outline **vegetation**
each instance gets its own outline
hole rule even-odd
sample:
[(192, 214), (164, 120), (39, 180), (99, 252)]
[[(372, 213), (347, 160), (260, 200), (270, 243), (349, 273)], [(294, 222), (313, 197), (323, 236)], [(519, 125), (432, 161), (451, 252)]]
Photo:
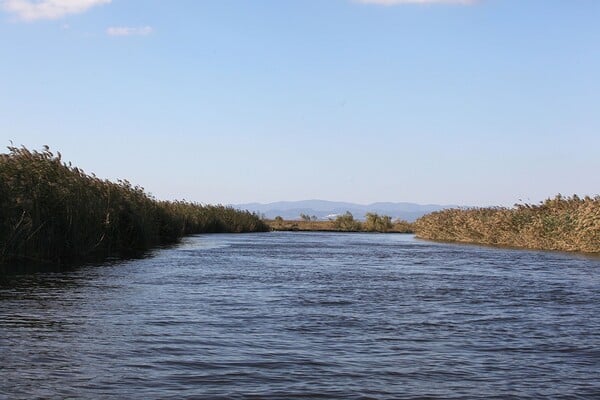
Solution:
[(84, 173), (81, 169), (62, 162), (60, 153), (54, 155), (46, 145), (43, 151), (30, 151), (25, 148), (9, 147), (9, 154), (0, 154), (0, 265), (28, 261), (58, 264), (75, 262), (94, 257), (120, 256), (136, 254), (156, 245), (175, 242), (185, 234), (212, 232), (244, 232), (268, 230), (268, 226), (254, 214), (222, 206), (209, 206), (179, 201), (174, 202), (158, 201), (150, 196), (139, 186), (132, 186), (126, 179), (115, 183)]
[(362, 230), (362, 226), (360, 222), (354, 219), (354, 216), (348, 211), (344, 214), (338, 215), (333, 222), (333, 226), (337, 229), (341, 231), (358, 231)]
[(388, 231), (390, 232), (403, 233), (414, 233), (414, 224), (405, 220), (403, 220), (398, 218), (392, 222), (392, 226), (391, 230)]
[[(366, 216), (367, 220), (363, 223), (355, 219), (351, 213), (347, 213), (337, 216), (336, 219), (325, 221), (317, 221), (314, 217), (310, 220), (304, 219), (297, 221), (287, 221), (279, 216), (272, 220), (267, 222), (272, 230), (281, 231), (319, 231), (342, 232), (379, 232), (402, 233), (413, 233), (412, 224), (403, 220), (391, 221), (391, 217), (387, 216), (381, 216), (370, 213)], [(369, 224), (369, 217), (375, 222)]]
[(301, 220), (304, 221), (318, 221), (318, 217), (314, 215), (313, 216), (309, 216), (311, 215), (301, 213), (300, 216)]
[(596, 253), (600, 252), (600, 196), (581, 198), (577, 196), (565, 197), (559, 195), (537, 205), (519, 204), (512, 208), (489, 208), (451, 209), (435, 212), (422, 217), (414, 223), (417, 236), (425, 239), (517, 247), (536, 249), (588, 252)]
[(390, 216), (381, 216), (375, 213), (367, 213), (365, 217), (365, 221), (363, 225), (364, 226), (364, 230), (374, 232), (386, 232), (392, 229), (392, 220)]

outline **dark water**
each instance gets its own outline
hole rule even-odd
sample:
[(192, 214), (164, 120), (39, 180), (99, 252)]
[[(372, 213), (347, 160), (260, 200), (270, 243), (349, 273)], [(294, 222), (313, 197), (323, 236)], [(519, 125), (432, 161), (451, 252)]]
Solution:
[(179, 247), (157, 251), (150, 258), (105, 265), (81, 267), (72, 271), (12, 277), (0, 287), (0, 397), (13, 398), (282, 398), (396, 398), (600, 398), (600, 260), (567, 254), (508, 250), (422, 242), (405, 235), (290, 233), (190, 237)]

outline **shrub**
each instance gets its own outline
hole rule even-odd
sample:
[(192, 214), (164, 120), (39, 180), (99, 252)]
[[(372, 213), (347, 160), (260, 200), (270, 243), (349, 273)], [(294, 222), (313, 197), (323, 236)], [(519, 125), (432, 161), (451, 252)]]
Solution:
[(381, 216), (376, 213), (367, 213), (365, 216), (365, 221), (363, 225), (365, 231), (374, 232), (386, 232), (392, 229), (393, 226), (391, 217), (386, 215)]
[(333, 223), (334, 228), (343, 231), (358, 231), (362, 229), (362, 226), (360, 222), (355, 220), (353, 215), (348, 211), (345, 214), (337, 216)]

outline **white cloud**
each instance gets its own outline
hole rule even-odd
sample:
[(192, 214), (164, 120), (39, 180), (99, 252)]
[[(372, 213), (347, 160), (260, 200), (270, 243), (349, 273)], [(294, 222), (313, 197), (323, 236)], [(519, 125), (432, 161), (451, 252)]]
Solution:
[(106, 33), (110, 36), (146, 36), (150, 34), (154, 31), (152, 27), (148, 26), (142, 27), (110, 27), (106, 29)]
[(31, 21), (46, 19), (58, 19), (70, 14), (75, 14), (82, 13), (95, 6), (109, 3), (113, 0), (0, 0), (0, 3), (3, 9), (16, 15), (20, 20)]
[(356, 0), (357, 2), (365, 4), (373, 4), (389, 6), (395, 5), (408, 4), (453, 4), (464, 5), (475, 4), (479, 0)]

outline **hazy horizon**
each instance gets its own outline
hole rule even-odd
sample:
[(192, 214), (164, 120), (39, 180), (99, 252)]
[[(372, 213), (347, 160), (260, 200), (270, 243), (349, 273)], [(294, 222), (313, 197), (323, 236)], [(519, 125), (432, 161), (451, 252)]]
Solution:
[(600, 115), (596, 110), (600, 100), (600, 1), (585, 0), (576, 3), (559, 0), (424, 0), (294, 0), (141, 2), (101, 0), (56, 1), (0, 0), (0, 49), (5, 56), (0, 64), (0, 144), (40, 149), (45, 143), (81, 169), (111, 180), (126, 179), (162, 199), (184, 199), (205, 203), (236, 204), (318, 199), (356, 203), (397, 202), (483, 206), (510, 206), (519, 202), (536, 203), (557, 194), (597, 195), (600, 191)]

